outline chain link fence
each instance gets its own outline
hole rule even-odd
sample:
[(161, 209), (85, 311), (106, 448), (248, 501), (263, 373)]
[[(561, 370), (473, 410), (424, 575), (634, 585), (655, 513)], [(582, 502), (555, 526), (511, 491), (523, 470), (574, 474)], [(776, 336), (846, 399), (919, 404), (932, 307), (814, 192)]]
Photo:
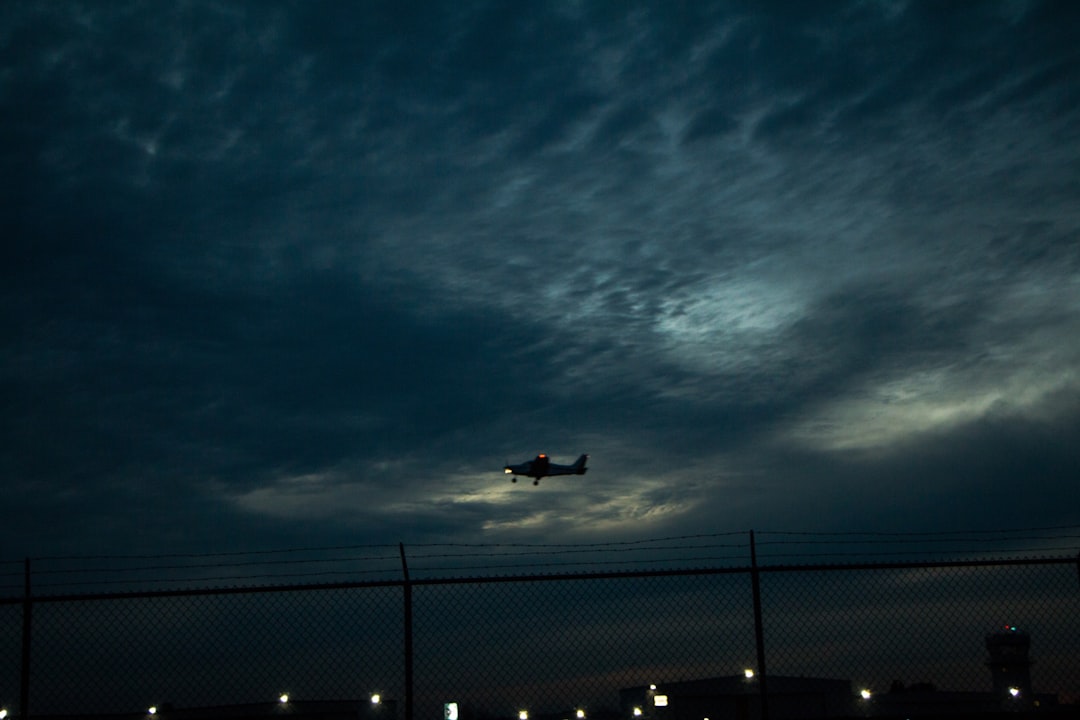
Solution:
[[(580, 709), (587, 716), (681, 718), (680, 713), (630, 703), (665, 691), (722, 695), (738, 679), (742, 696), (752, 696), (767, 681), (774, 717), (784, 717), (785, 678), (833, 679), (849, 686), (853, 704), (831, 714), (884, 714), (887, 698), (914, 689), (937, 698), (988, 695), (994, 687), (986, 638), (1009, 624), (1030, 640), (1030, 685), (1046, 707), (1080, 701), (1080, 580), (1075, 556), (1034, 559), (801, 566), (770, 564), (698, 569), (639, 570), (451, 578), (428, 572), (406, 579), (279, 586), (31, 596), (30, 663), (22, 663), (25, 597), (0, 598), (0, 707), (19, 718), (23, 692), (32, 716), (141, 712), (150, 707), (194, 708), (264, 702), (286, 693), (296, 700), (366, 699), (377, 693), (396, 720), (439, 720), (453, 701), (462, 718), (515, 718), (524, 709), (534, 718), (569, 718)], [(729, 715), (759, 717), (764, 707), (744, 702)], [(755, 613), (753, 576), (760, 585), (759, 614)], [(881, 703), (859, 703), (864, 688)], [(727, 712), (714, 702), (713, 720)], [(712, 679), (711, 691), (693, 683)]]
[(193, 594), (36, 602), (33, 609), (32, 658), (30, 706), (34, 714), (116, 713), (169, 704), (178, 708), (260, 702), (287, 692), (296, 697), (354, 697), (382, 686), (400, 692), (402, 659), (400, 587), (367, 587), (361, 588)]

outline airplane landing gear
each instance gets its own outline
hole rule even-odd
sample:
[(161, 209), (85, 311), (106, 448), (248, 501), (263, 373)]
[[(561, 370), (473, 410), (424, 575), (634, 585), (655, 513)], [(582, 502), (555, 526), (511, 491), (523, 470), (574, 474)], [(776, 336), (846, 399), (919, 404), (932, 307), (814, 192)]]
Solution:
[(536, 486), (538, 486), (539, 483), (539, 479), (537, 479), (533, 481), (533, 485)]

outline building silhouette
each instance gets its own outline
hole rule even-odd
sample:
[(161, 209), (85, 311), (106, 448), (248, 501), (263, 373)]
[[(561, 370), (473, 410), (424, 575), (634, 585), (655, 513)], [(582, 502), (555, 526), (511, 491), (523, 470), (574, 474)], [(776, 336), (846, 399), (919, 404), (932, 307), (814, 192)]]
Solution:
[[(1008, 626), (985, 636), (988, 659), (985, 664), (991, 672), (992, 690), (944, 690), (929, 682), (919, 682), (908, 685), (895, 680), (887, 693), (874, 693), (867, 690), (855, 693), (849, 680), (821, 678), (773, 676), (768, 677), (768, 707), (770, 716), (790, 720), (822, 720), (828, 718), (876, 717), (900, 718), (1003, 717), (1013, 713), (1042, 713), (1073, 717), (1072, 707), (1059, 706), (1057, 694), (1035, 694), (1031, 681), (1030, 636), (1014, 626)], [(748, 720), (761, 716), (760, 685), (749, 671), (745, 677), (734, 676), (708, 678), (621, 689), (620, 694), (620, 716), (626, 720)]]
[[(747, 720), (761, 717), (760, 685), (757, 678), (750, 676), (725, 676), (621, 689), (620, 694), (620, 709), (622, 717), (634, 720)], [(768, 679), (768, 704), (770, 716), (802, 720), (819, 720), (827, 718), (851, 717), (856, 711), (857, 703), (849, 680), (771, 675)]]
[(1032, 663), (1029, 657), (1030, 637), (1015, 626), (1007, 626), (1000, 631), (987, 635), (985, 641), (989, 656), (987, 664), (991, 671), (993, 692), (996, 699), (1008, 707), (1028, 706), (1034, 698), (1031, 681), (1030, 670)]
[(1012, 697), (1020, 698), (1031, 697), (1031, 658), (1027, 655), (1031, 648), (1031, 637), (1012, 624), (994, 633), (986, 636), (986, 649), (990, 656), (986, 664), (990, 669), (990, 676), (994, 678), (994, 694), (1002, 699)]

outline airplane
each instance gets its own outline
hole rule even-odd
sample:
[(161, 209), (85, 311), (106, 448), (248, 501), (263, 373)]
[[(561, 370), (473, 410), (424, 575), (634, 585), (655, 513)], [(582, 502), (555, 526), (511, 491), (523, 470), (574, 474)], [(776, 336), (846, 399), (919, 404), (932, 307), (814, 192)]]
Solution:
[(517, 481), (517, 475), (534, 478), (533, 485), (538, 485), (541, 478), (549, 476), (578, 474), (582, 475), (586, 473), (588, 469), (585, 464), (589, 456), (583, 453), (572, 465), (563, 465), (551, 463), (547, 455), (542, 453), (533, 460), (514, 465), (507, 463), (504, 467), (504, 473), (512, 475), (512, 483)]

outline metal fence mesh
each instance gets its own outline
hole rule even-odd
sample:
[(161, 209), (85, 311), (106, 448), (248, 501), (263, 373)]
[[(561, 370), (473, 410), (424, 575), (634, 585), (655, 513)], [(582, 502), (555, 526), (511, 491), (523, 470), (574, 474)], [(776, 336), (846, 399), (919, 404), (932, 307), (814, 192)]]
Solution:
[[(154, 704), (193, 707), (261, 702), (285, 692), (298, 699), (367, 698), (374, 691), (393, 701), (399, 719), (407, 695), (406, 608), (411, 607), (414, 718), (438, 720), (451, 700), (476, 717), (514, 717), (524, 708), (534, 714), (619, 712), (621, 689), (743, 674), (744, 668), (758, 669), (751, 567), (699, 570), (457, 579), (426, 577), (411, 582), (407, 596), (405, 581), (283, 587), (34, 598), (29, 705), (33, 715), (135, 712)], [(1008, 624), (1018, 626), (1030, 637), (1031, 683), (1037, 692), (1055, 694), (1059, 702), (1080, 702), (1080, 600), (1076, 560), (1040, 562), (898, 564), (875, 566), (760, 567), (761, 609), (767, 677), (835, 678), (878, 694), (914, 685), (952, 691), (989, 692), (992, 684), (985, 637)], [(0, 599), (0, 707), (19, 717), (23, 599)]]
[(403, 694), (401, 599), (400, 587), (191, 595), (34, 603), (33, 616), (31, 711), (36, 714), (127, 712), (156, 706), (194, 707), (266, 701), (286, 692), (297, 698), (353, 698), (380, 691), (390, 696)]
[(884, 692), (896, 683), (932, 685), (936, 688), (963, 691), (990, 691), (991, 684), (985, 635), (1014, 625), (1031, 637), (1032, 683), (1037, 690), (1065, 691), (1072, 695), (1080, 688), (1080, 624), (1076, 612), (1078, 600), (1076, 568), (1065, 565), (1007, 565), (1001, 566), (917, 567), (858, 570), (835, 569), (761, 573), (769, 674), (848, 678), (858, 687)]
[(15, 603), (7, 605), (0, 605), (0, 708), (6, 708), (10, 712), (18, 710), (18, 699), (20, 694), (21, 672), (22, 623), (23, 615), (21, 604)]
[(753, 617), (749, 611), (749, 575), (735, 574), (537, 580), (469, 585), (434, 585), (416, 589), (416, 616), (417, 718), (438, 717), (443, 702), (455, 701), (469, 707), (512, 718), (523, 707), (539, 713), (618, 707), (618, 689), (631, 686), (732, 672), (752, 661), (754, 650)]

